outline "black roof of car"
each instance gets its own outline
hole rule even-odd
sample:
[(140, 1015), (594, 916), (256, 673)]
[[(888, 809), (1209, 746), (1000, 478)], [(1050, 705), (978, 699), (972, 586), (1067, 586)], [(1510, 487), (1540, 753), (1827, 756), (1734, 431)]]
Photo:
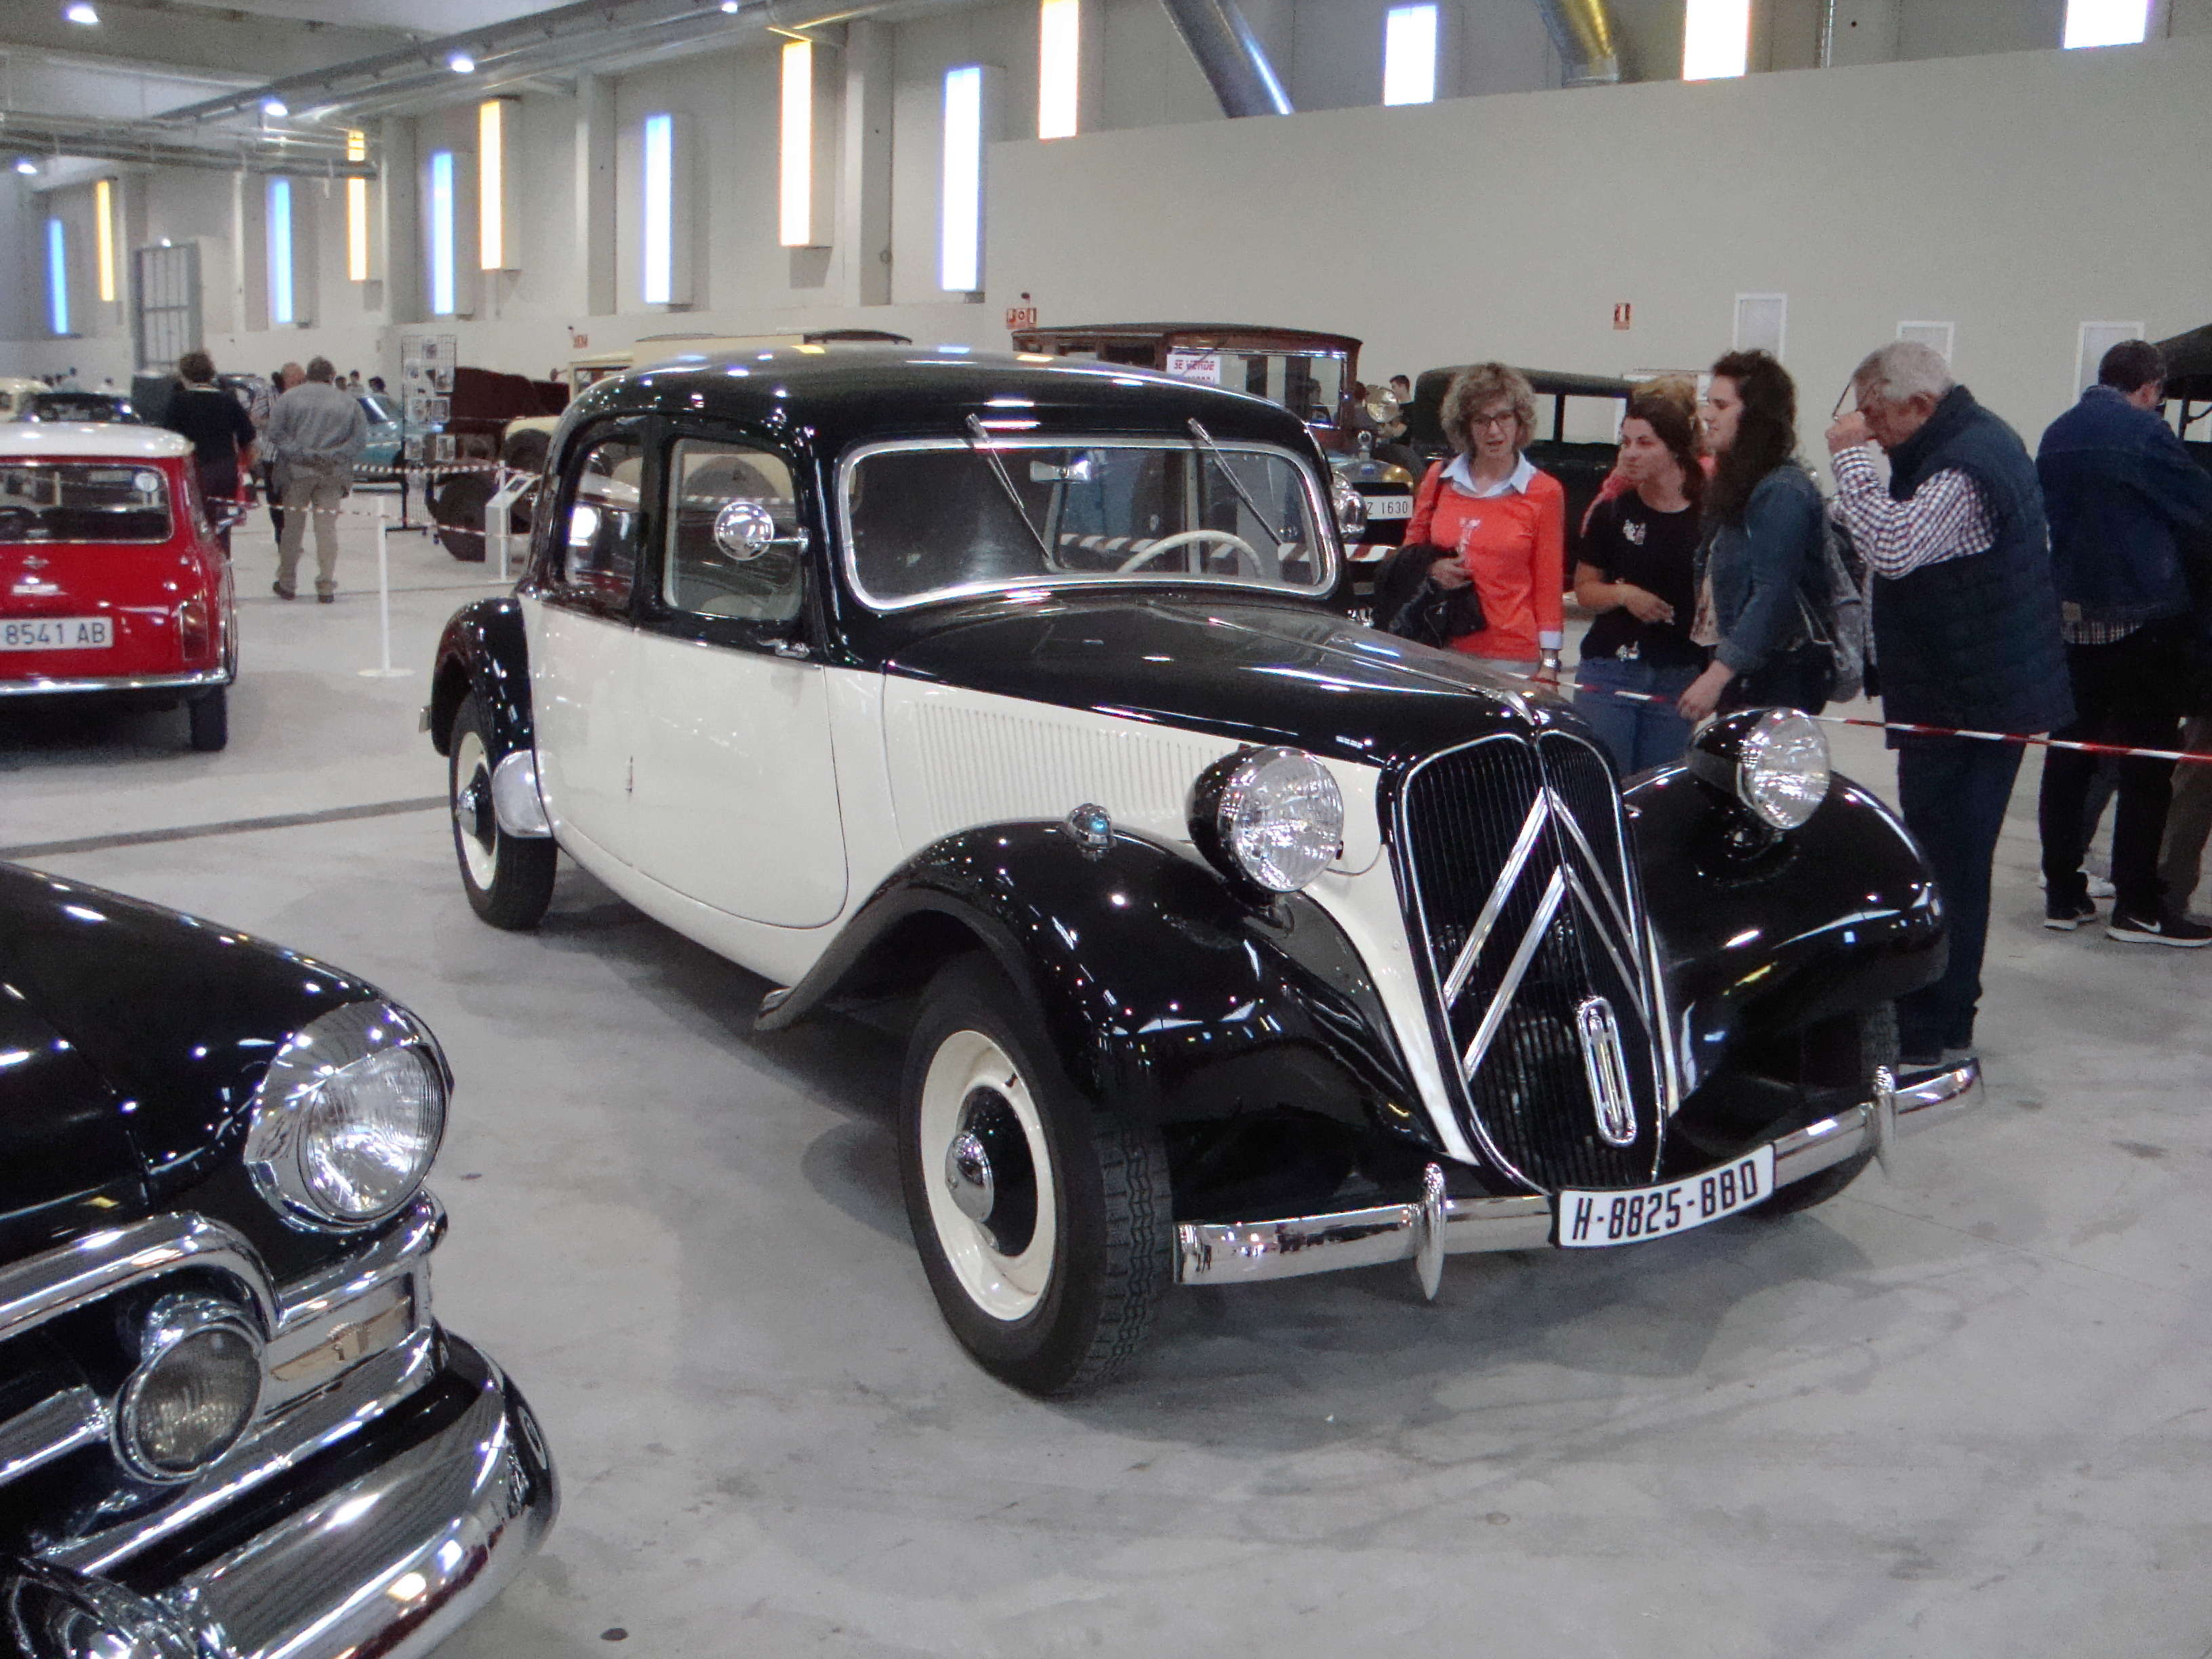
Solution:
[(800, 435), (818, 453), (835, 453), (855, 443), (901, 437), (967, 436), (970, 416), (1010, 438), (1033, 428), (1188, 436), (1187, 422), (1196, 418), (1214, 438), (1262, 441), (1305, 451), (1311, 441), (1295, 415), (1265, 398), (1194, 384), (1143, 368), (945, 348), (851, 346), (833, 352), (788, 347), (737, 354), (684, 356), (642, 366), (592, 385), (571, 404), (569, 428), (596, 416), (631, 413), (690, 413)]

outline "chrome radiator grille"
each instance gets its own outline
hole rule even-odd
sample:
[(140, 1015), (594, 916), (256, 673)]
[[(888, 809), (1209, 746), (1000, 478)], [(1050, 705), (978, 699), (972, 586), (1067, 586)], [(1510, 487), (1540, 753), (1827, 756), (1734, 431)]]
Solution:
[(1642, 919), (1615, 783), (1603, 758), (1581, 738), (1558, 732), (1489, 738), (1415, 764), (1397, 792), (1393, 841), (1401, 890), (1445, 1048), (1445, 1072), (1460, 1085), (1462, 1120), (1471, 1136), (1504, 1164), (1542, 1188), (1640, 1185), (1656, 1173), (1663, 1126), (1662, 1072)]

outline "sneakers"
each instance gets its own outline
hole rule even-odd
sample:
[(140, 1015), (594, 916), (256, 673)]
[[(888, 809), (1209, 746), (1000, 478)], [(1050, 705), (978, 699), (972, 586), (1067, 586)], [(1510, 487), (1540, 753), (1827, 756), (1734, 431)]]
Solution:
[(2053, 931), (2074, 932), (2084, 922), (2094, 922), (2098, 915), (2097, 906), (2087, 897), (2069, 901), (2047, 896), (2044, 927)]
[(2106, 927), (2107, 938), (2120, 942), (2153, 944), (2180, 948), (2203, 948), (2212, 944), (2212, 927), (2193, 921), (2173, 912), (2143, 917), (2128, 915), (2115, 908)]
[(2116, 896), (2117, 891), (2115, 885), (2109, 878), (2099, 876), (2092, 872), (2086, 877), (2088, 896), (2093, 899), (2111, 899)]
[(295, 592), (283, 586), (281, 582), (272, 582), (272, 592), (280, 600), (289, 601), (294, 600), (296, 597)]
[(325, 605), (334, 604), (337, 596), (334, 590), (319, 590), (316, 596), (318, 603)]

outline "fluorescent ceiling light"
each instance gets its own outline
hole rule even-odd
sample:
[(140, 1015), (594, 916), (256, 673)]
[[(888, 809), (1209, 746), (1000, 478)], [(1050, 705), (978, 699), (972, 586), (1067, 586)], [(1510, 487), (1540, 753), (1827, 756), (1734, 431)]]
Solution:
[[(349, 281), (358, 283), (368, 281), (370, 273), (370, 250), (367, 179), (351, 177), (346, 180), (348, 273)], [(356, 129), (346, 132), (346, 158), (350, 163), (367, 161), (366, 133)]]
[(1386, 106), (1424, 103), (1435, 100), (1439, 8), (1435, 3), (1393, 6), (1386, 15), (1382, 100)]
[(484, 270), (501, 270), (508, 267), (505, 247), (505, 100), (492, 98), (479, 105), (478, 151), (479, 268)]
[(474, 73), (476, 64), (472, 57), (465, 52), (456, 52), (448, 56), (447, 62), (448, 69), (457, 74), (465, 75)]
[(280, 177), (269, 180), (266, 224), (270, 318), (273, 325), (289, 325), (295, 321), (293, 260), (294, 249), (291, 180)]
[(1682, 78), (1686, 80), (1738, 77), (1745, 74), (1747, 68), (1752, 0), (1686, 0)]
[(643, 127), (642, 276), (641, 295), (647, 304), (672, 304), (673, 289), (674, 143), (673, 116), (664, 113), (647, 117)]
[(117, 265), (113, 218), (114, 210), (113, 184), (107, 179), (96, 180), (94, 190), (96, 270), (99, 300), (105, 305), (115, 302), (117, 293)]
[(39, 172), (39, 163), (33, 159), (27, 156), (18, 156), (14, 162), (14, 169), (17, 173), (27, 176), (33, 176)]
[(2067, 0), (2062, 45), (2068, 49), (2140, 43), (2147, 38), (2149, 18), (2149, 0)]
[(431, 310), (434, 315), (447, 316), (456, 314), (454, 154), (449, 150), (438, 150), (430, 156), (430, 221), (429, 224)]
[(270, 98), (264, 101), (261, 106), (264, 114), (273, 118), (283, 118), (289, 115), (289, 106), (281, 99)]
[(973, 292), (981, 289), (981, 246), (983, 70), (978, 65), (951, 69), (945, 76), (942, 187), (940, 214), (940, 289), (949, 292)]
[(58, 216), (47, 220), (47, 244), (51, 332), (59, 337), (70, 333), (67, 258), (66, 227)]
[(1039, 78), (1038, 136), (1042, 140), (1075, 136), (1079, 127), (1080, 56), (1080, 0), (1039, 0)]
[(790, 39), (782, 46), (781, 100), (779, 234), (781, 245), (787, 247), (812, 246), (813, 47), (811, 41)]
[(94, 7), (80, 0), (78, 3), (65, 4), (63, 12), (64, 20), (74, 24), (95, 27), (100, 21)]

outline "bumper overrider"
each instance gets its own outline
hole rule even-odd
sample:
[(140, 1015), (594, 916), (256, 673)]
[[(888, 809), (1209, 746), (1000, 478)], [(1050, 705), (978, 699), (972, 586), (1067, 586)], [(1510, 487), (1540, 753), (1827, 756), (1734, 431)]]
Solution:
[[(557, 1512), (557, 1481), (538, 1427), (525, 1400), (490, 1358), (428, 1318), (427, 1259), (444, 1219), (427, 1195), (371, 1258), (311, 1285), (283, 1287), (267, 1356), (271, 1391), (283, 1395), (286, 1376), (311, 1386), (279, 1404), (222, 1461), (154, 1510), (102, 1529), (79, 1529), (0, 1564), (0, 1649), (31, 1659), (362, 1659), (427, 1654), (500, 1591), (544, 1538)], [(52, 1452), (92, 1448), (108, 1435), (98, 1406), (77, 1389), (43, 1407)], [(246, 1279), (258, 1264), (194, 1237), (136, 1249), (140, 1262), (165, 1253), (199, 1271)], [(21, 1418), (0, 1426), (0, 1450), (49, 1461), (25, 1444), (31, 1425)], [(383, 1350), (358, 1358), (363, 1331), (386, 1338), (404, 1332)], [(316, 1366), (345, 1362), (334, 1381), (312, 1378)], [(77, 1409), (87, 1421), (73, 1434), (60, 1419)]]
[[(1252, 1221), (1181, 1224), (1177, 1229), (1177, 1279), (1184, 1285), (1228, 1285), (1282, 1279), (1400, 1261), (1413, 1261), (1425, 1291), (1433, 1296), (1445, 1255), (1541, 1249), (1557, 1242), (1556, 1201), (1550, 1194), (1456, 1198), (1449, 1195), (1441, 1166), (1430, 1164), (1420, 1199), (1332, 1213)], [(1778, 1139), (1773, 1144), (1773, 1188), (1778, 1190), (1872, 1148), (1887, 1171), (1897, 1140), (1954, 1117), (1980, 1103), (1980, 1070), (1977, 1061), (1902, 1086), (1877, 1090), (1875, 1098)]]

